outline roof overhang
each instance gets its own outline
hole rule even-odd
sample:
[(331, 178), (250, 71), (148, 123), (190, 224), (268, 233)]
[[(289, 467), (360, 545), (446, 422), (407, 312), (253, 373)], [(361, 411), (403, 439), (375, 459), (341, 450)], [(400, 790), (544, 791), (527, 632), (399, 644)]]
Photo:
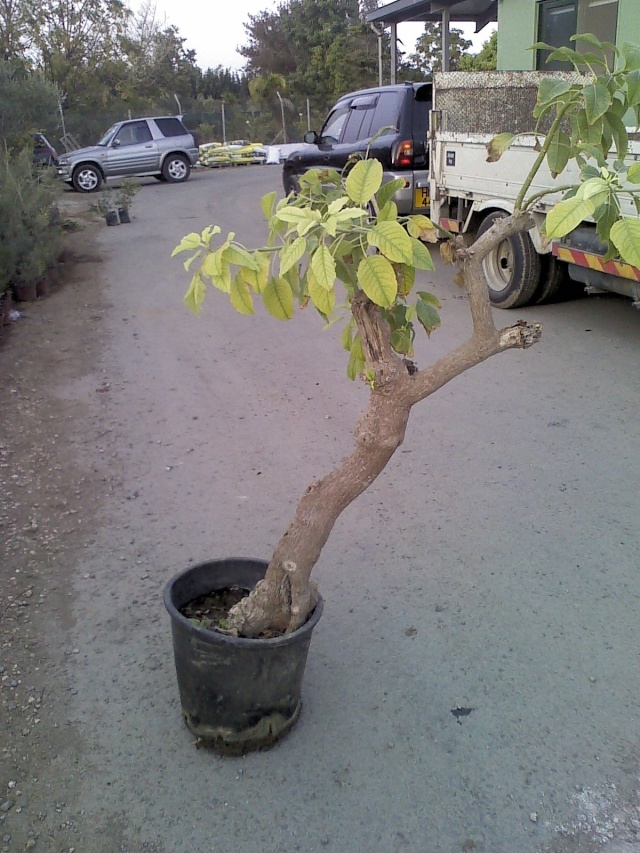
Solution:
[(448, 15), (450, 22), (470, 22), (475, 24), (475, 31), (478, 32), (488, 24), (497, 21), (498, 0), (397, 0), (374, 11), (367, 13), (366, 18), (367, 22), (380, 24), (384, 26), (406, 22), (419, 22), (442, 21), (443, 13)]

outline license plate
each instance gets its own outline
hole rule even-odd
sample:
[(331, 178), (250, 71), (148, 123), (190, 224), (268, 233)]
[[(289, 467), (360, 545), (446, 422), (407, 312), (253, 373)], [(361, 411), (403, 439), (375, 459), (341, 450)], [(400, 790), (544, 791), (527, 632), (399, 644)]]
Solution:
[(429, 189), (428, 187), (417, 187), (414, 192), (414, 208), (428, 208), (430, 204)]

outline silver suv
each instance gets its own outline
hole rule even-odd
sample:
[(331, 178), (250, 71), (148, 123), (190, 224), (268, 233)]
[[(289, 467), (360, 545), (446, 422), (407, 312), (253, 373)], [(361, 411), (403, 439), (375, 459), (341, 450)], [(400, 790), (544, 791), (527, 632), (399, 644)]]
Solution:
[(183, 182), (187, 179), (198, 158), (198, 148), (193, 136), (185, 127), (180, 117), (170, 116), (129, 120), (115, 123), (96, 145), (61, 154), (57, 161), (57, 173), (59, 178), (73, 186), (76, 191), (88, 193), (98, 191), (106, 178), (129, 176), (154, 176), (159, 180), (171, 182)]

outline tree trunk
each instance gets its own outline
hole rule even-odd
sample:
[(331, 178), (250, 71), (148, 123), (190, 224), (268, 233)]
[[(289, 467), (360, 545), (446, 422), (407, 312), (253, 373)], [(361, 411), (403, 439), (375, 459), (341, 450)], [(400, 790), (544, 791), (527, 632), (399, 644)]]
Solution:
[(247, 637), (291, 632), (304, 623), (318, 600), (318, 591), (309, 578), (337, 519), (346, 507), (376, 479), (403, 441), (411, 408), (457, 376), (496, 353), (513, 348), (526, 348), (538, 340), (542, 331), (539, 324), (528, 325), (522, 321), (499, 331), (495, 327), (482, 266), (482, 258), (508, 235), (531, 226), (527, 216), (517, 215), (500, 220), (471, 247), (456, 244), (453, 251), (468, 295), (474, 330), (468, 340), (427, 368), (418, 370), (392, 350), (390, 339), (390, 329), (380, 310), (360, 291), (352, 301), (351, 308), (361, 339), (367, 368), (375, 375), (368, 405), (355, 430), (355, 449), (335, 470), (309, 486), (299, 502), (293, 520), (276, 546), (265, 577), (252, 592), (230, 611), (229, 629)]

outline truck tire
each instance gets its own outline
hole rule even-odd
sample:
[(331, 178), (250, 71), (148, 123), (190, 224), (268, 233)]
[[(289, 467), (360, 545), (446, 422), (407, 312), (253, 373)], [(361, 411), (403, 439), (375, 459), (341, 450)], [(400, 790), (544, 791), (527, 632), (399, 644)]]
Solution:
[[(530, 304), (539, 285), (541, 272), (540, 259), (528, 234), (521, 233), (504, 239), (482, 262), (491, 302), (495, 306), (504, 309), (518, 308)], [(493, 211), (487, 215), (478, 228), (477, 237), (481, 236), (499, 219), (508, 215), (502, 211)]]
[(532, 300), (532, 304), (546, 304), (556, 301), (560, 301), (568, 295), (568, 286), (569, 282), (566, 264), (559, 261), (550, 253), (541, 257), (541, 272), (539, 285), (535, 292)]

